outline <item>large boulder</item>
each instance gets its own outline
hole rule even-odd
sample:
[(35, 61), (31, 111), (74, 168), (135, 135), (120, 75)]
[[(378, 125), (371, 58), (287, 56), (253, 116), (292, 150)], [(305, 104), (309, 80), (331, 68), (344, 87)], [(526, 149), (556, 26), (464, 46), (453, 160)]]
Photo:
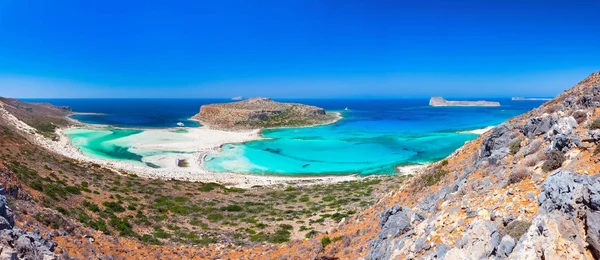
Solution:
[(386, 259), (390, 259), (398, 247), (401, 248), (395, 239), (403, 235), (411, 230), (410, 210), (407, 208), (403, 208), (398, 205), (391, 207), (380, 213), (380, 218), (379, 225), (381, 229), (377, 238), (373, 241), (369, 259), (375, 260)]
[(474, 260), (485, 259), (493, 257), (500, 242), (498, 228), (493, 222), (489, 221), (475, 220), (465, 232), (461, 239), (458, 240), (456, 247), (447, 252), (445, 259), (472, 259)]
[(550, 116), (538, 117), (529, 119), (522, 128), (523, 134), (530, 138), (536, 136), (542, 135), (546, 133), (551, 130), (553, 125), (558, 121), (558, 117), (555, 115)]
[(508, 155), (508, 151), (507, 147), (513, 140), (513, 136), (512, 138), (514, 127), (508, 123), (504, 123), (494, 128), (490, 134), (483, 139), (482, 146), (480, 152), (480, 158), (485, 158), (492, 157), (496, 160), (503, 158)]

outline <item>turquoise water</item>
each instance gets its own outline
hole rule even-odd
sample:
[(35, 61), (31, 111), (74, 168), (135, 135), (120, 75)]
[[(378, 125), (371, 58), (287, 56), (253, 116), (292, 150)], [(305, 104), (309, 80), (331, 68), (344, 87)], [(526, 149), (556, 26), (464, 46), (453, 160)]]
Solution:
[[(205, 167), (209, 170), (217, 172), (259, 173), (269, 173), (286, 175), (309, 174), (390, 174), (395, 172), (395, 167), (401, 165), (433, 162), (447, 156), (468, 141), (474, 139), (477, 135), (462, 132), (493, 126), (542, 104), (542, 101), (513, 101), (501, 98), (502, 107), (429, 107), (427, 99), (365, 100), (288, 100), (322, 107), (330, 111), (342, 111), (344, 119), (334, 124), (320, 127), (264, 130), (262, 134), (267, 139), (240, 144), (225, 144), (219, 152), (206, 156)], [(86, 122), (86, 117), (79, 119), (87, 123), (111, 125), (116, 119), (121, 127), (149, 127), (153, 128), (172, 127), (175, 121), (193, 116), (202, 104), (228, 101), (224, 100), (190, 100), (128, 100), (115, 107), (116, 100), (89, 100), (84, 101), (56, 100), (43, 100), (58, 105), (68, 105), (78, 112), (94, 112), (103, 114), (87, 116), (94, 119)], [(143, 162), (145, 157), (177, 152), (133, 149), (129, 137), (142, 134), (143, 130), (114, 129), (110, 130), (78, 130), (68, 134), (73, 142), (86, 155), (105, 159)], [(169, 103), (178, 104), (171, 109)], [(151, 108), (152, 113), (144, 112)]]
[(72, 143), (79, 148), (84, 155), (106, 159), (119, 160), (128, 160), (140, 162), (142, 161), (143, 156), (129, 151), (130, 147), (114, 144), (113, 141), (144, 132), (141, 130), (129, 130), (123, 129), (103, 130), (81, 129), (74, 129), (66, 132)]

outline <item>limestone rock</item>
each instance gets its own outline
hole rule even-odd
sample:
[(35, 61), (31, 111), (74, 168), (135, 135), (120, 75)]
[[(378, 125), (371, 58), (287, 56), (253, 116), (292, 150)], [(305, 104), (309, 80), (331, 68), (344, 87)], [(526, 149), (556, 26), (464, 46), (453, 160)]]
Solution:
[(501, 241), (497, 249), (496, 255), (499, 257), (504, 258), (508, 257), (512, 251), (516, 244), (515, 240), (510, 236), (509, 235), (505, 235), (501, 240)]
[(394, 241), (394, 239), (406, 233), (411, 229), (410, 218), (410, 212), (408, 208), (403, 209), (400, 205), (396, 205), (387, 209), (380, 214), (380, 218), (379, 225), (381, 229), (377, 238), (373, 242), (370, 257), (373, 260), (386, 259), (390, 259), (396, 248), (398, 248), (397, 242), (401, 243), (404, 241)]
[(544, 117), (540, 117), (532, 118), (528, 119), (522, 129), (524, 135), (530, 138), (536, 136), (544, 134), (551, 130), (552, 126), (557, 122), (558, 118), (554, 116), (548, 116)]
[(491, 257), (495, 251), (499, 243), (499, 235), (497, 227), (493, 222), (487, 221), (475, 220), (465, 232), (462, 238), (457, 241), (457, 247), (452, 249), (445, 255), (445, 259), (483, 259)]

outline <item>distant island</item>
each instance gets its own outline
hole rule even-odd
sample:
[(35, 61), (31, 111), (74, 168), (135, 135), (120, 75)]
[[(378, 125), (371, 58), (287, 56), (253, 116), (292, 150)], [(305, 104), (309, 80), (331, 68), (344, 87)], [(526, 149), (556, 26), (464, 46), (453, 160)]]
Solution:
[(239, 101), (244, 99), (243, 96), (236, 96), (231, 99), (231, 100), (235, 101)]
[(500, 106), (500, 102), (490, 101), (450, 101), (446, 100), (442, 97), (432, 97), (430, 100), (429, 105), (432, 106), (436, 107), (451, 106), (476, 106), (495, 107)]
[(250, 98), (246, 100), (228, 103), (204, 105), (200, 108), (200, 112), (192, 118), (202, 122), (202, 124), (212, 128), (226, 130), (236, 130), (280, 127), (300, 127), (327, 124), (337, 121), (340, 117), (339, 113), (327, 113), (323, 108), (295, 103), (287, 103), (277, 102), (267, 98)]
[(552, 99), (550, 98), (533, 98), (517, 97), (512, 97), (512, 101), (548, 101)]

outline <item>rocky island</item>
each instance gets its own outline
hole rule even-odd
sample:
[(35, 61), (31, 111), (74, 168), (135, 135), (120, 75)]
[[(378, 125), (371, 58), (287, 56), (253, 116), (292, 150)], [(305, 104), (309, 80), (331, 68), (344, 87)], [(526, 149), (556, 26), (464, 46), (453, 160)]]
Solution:
[(202, 122), (202, 124), (215, 129), (234, 130), (280, 127), (300, 127), (327, 124), (337, 121), (341, 116), (337, 113), (328, 113), (323, 109), (318, 107), (295, 103), (287, 103), (277, 102), (267, 98), (252, 98), (245, 100), (236, 102), (217, 104), (204, 105), (200, 108), (200, 112), (192, 118)]
[(474, 106), (495, 107), (500, 106), (500, 102), (486, 101), (450, 101), (446, 100), (442, 97), (432, 97), (430, 100), (429, 105), (432, 106), (436, 107), (449, 106)]

